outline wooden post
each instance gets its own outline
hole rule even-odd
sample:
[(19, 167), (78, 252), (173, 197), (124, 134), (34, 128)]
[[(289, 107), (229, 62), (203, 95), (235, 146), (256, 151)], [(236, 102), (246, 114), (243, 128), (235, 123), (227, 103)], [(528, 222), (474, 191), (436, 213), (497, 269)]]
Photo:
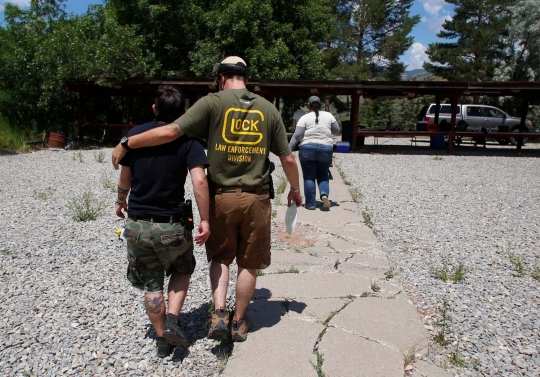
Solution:
[(78, 109), (77, 114), (77, 118), (75, 123), (78, 124), (79, 130), (79, 142), (81, 145), (84, 141), (84, 114), (86, 99), (86, 95), (82, 93), (79, 93)]
[(435, 126), (438, 128), (439, 119), (439, 115), (440, 105), (441, 100), (439, 96), (436, 96), (435, 118), (434, 121)]
[(458, 96), (456, 93), (452, 93), (451, 98), (451, 121), (450, 134), (448, 142), (448, 151), (449, 153), (453, 153), (454, 140), (455, 138), (456, 118), (457, 108)]
[(359, 101), (361, 93), (361, 90), (357, 90), (353, 93), (352, 100), (351, 116), (350, 118), (352, 130), (351, 147), (351, 151), (356, 151), (357, 137), (358, 126), (359, 106)]
[[(527, 132), (529, 131), (527, 127), (525, 125), (526, 118), (528, 110), (529, 102), (528, 98), (523, 97), (522, 99), (521, 118), (519, 129), (520, 132)], [(516, 138), (517, 145), (517, 149), (519, 153), (521, 152), (521, 148), (523, 145), (524, 138)]]

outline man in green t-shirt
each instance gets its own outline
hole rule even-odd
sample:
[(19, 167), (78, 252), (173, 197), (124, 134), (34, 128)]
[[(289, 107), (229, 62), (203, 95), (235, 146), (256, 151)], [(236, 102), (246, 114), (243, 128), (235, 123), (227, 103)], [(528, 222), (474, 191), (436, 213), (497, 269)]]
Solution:
[[(215, 308), (208, 336), (213, 339), (224, 339), (230, 333), (234, 341), (245, 341), (251, 324), (245, 315), (256, 284), (256, 270), (268, 267), (271, 261), (270, 245), (271, 213), (269, 190), (270, 170), (269, 151), (279, 157), (291, 189), (288, 195), (288, 207), (293, 200), (300, 207), (303, 201), (300, 192), (298, 168), (287, 141), (286, 131), (278, 110), (267, 100), (247, 90), (246, 85), (249, 74), (249, 68), (241, 57), (231, 56), (216, 65), (215, 70), (220, 92), (202, 97), (182, 116), (172, 124), (124, 139), (113, 151), (113, 165), (117, 168), (119, 160), (128, 150), (167, 143), (185, 134), (191, 137), (206, 138), (208, 145), (210, 200), (210, 237), (206, 243)], [(238, 266), (236, 289), (236, 299), (234, 313), (229, 314), (226, 309), (227, 290), (229, 278), (229, 266), (235, 258)]]

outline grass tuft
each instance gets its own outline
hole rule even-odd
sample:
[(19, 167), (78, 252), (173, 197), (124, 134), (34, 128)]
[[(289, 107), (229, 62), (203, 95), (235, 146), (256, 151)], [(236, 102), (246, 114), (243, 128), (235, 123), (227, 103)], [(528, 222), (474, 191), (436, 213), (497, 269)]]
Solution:
[(97, 162), (99, 163), (103, 163), (105, 160), (105, 156), (106, 156), (104, 151), (102, 150), (97, 153), (94, 153), (94, 157)]
[(298, 274), (299, 272), (299, 270), (293, 266), (291, 266), (288, 270), (282, 269), (279, 270), (275, 273), (280, 274), (293, 273)]
[(105, 203), (102, 201), (96, 199), (91, 192), (85, 191), (81, 196), (72, 198), (69, 202), (67, 206), (71, 216), (75, 221), (91, 221), (96, 220), (99, 215), (105, 207)]

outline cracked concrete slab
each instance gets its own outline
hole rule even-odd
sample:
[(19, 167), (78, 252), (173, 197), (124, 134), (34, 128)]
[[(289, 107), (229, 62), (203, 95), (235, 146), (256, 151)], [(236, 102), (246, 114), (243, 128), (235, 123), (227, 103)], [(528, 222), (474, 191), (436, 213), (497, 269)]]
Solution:
[(360, 295), (364, 292), (370, 290), (371, 284), (370, 279), (365, 278), (358, 276), (341, 274), (337, 273), (306, 273), (298, 274), (290, 273), (266, 275), (262, 276), (257, 279), (257, 288), (269, 287), (271, 291), (272, 297), (291, 298), (295, 299), (308, 297), (317, 298), (344, 297), (348, 295)]
[(452, 374), (437, 366), (432, 364), (430, 364), (421, 360), (414, 363), (414, 369), (411, 377), (452, 377)]
[(323, 359), (322, 370), (326, 377), (347, 377), (351, 376), (360, 377), (403, 377), (404, 373), (403, 366), (404, 362), (402, 354), (398, 351), (389, 347), (367, 340), (357, 335), (344, 331), (329, 327), (320, 341), (318, 350)]
[(294, 267), (301, 272), (334, 272), (333, 263), (330, 263), (327, 259), (310, 257), (302, 252), (299, 253), (295, 252), (286, 252), (278, 251), (272, 253), (272, 258), (271, 265), (263, 271), (265, 275), (268, 274), (276, 273), (281, 270), (287, 270)]
[(364, 253), (356, 253), (347, 261), (348, 263), (361, 265), (368, 266), (371, 268), (375, 268), (385, 270), (390, 270), (390, 265), (386, 256), (379, 255), (375, 255)]
[[(410, 297), (403, 290), (398, 277), (387, 280), (385, 274), (390, 268), (386, 253), (380, 249), (376, 235), (364, 222), (361, 206), (353, 201), (349, 189), (344, 183), (336, 168), (330, 168), (334, 178), (331, 182), (331, 208), (325, 212), (321, 207), (312, 212), (302, 207), (298, 209), (297, 227), (293, 235), (286, 234), (283, 222), (287, 206), (279, 203), (286, 203), (288, 190), (279, 197), (274, 208), (277, 212), (272, 235), (283, 245), (280, 250), (272, 250), (272, 263), (265, 275), (257, 278), (257, 287), (247, 313), (254, 325), (245, 343), (236, 343), (224, 371), (223, 376), (268, 376), (315, 377), (320, 376), (316, 369), (318, 362), (323, 362), (321, 371), (327, 377), (353, 376), (386, 377), (405, 376), (404, 353), (415, 346), (424, 354), (429, 343), (429, 335)], [(422, 361), (414, 363), (413, 377), (450, 377), (444, 370)], [(302, 273), (276, 273), (280, 270), (288, 270), (293, 266)], [(375, 294), (380, 297), (361, 297), (364, 293)], [(376, 294), (372, 289), (372, 283), (380, 287)], [(316, 347), (322, 358), (318, 360), (314, 351)]]
[(250, 333), (246, 342), (240, 343), (235, 343), (233, 352), (227, 363), (223, 376), (246, 376), (273, 377), (277, 376), (306, 377), (318, 377), (314, 366), (317, 364), (317, 359), (313, 352), (314, 346), (319, 335), (325, 327), (318, 323), (312, 323), (285, 315), (281, 317), (278, 322), (269, 327), (261, 327), (259, 313), (253, 316), (254, 331)]
[(335, 327), (347, 329), (363, 337), (385, 344), (389, 345), (403, 352), (414, 347), (421, 349), (427, 347), (428, 343), (428, 334), (414, 306), (403, 300), (388, 299), (380, 298), (368, 297), (357, 299), (349, 305), (332, 319), (330, 324)]

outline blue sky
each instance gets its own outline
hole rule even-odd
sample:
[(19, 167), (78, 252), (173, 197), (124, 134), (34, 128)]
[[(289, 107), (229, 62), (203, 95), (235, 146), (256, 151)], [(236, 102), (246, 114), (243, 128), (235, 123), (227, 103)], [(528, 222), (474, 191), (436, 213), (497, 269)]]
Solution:
[[(452, 7), (443, 0), (415, 0), (411, 10), (412, 15), (420, 15), (421, 21), (413, 30), (412, 35), (416, 41), (402, 58), (403, 62), (408, 65), (407, 70), (421, 68), (424, 61), (428, 60), (425, 51), (429, 44), (438, 41), (436, 34), (440, 31), (441, 26), (445, 19), (451, 18), (452, 11)], [(94, 0), (68, 0), (66, 3), (66, 9), (70, 12), (78, 14), (83, 13), (87, 10), (89, 4), (100, 4), (104, 1)], [(27, 6), (31, 0), (10, 0), (10, 2), (20, 6)], [(3, 12), (3, 5), (8, 1), (4, 0), (0, 0), (0, 12)]]

